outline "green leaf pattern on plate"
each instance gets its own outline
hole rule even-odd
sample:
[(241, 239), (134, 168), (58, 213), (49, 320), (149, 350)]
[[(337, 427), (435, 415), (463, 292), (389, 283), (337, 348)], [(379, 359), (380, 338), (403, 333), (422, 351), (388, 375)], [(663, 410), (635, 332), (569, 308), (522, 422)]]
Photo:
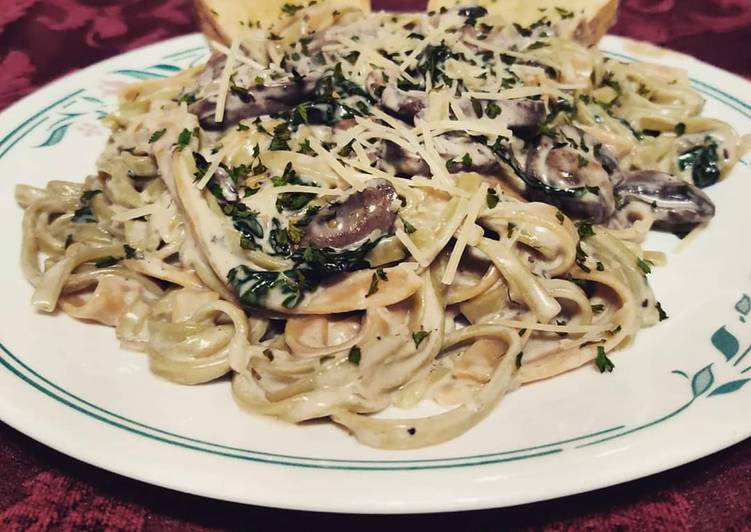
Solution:
[[(40, 148), (54, 146), (62, 142), (70, 130), (70, 126), (83, 121), (98, 120), (110, 113), (105, 101), (100, 98), (88, 93), (81, 93), (65, 105), (64, 109), (84, 107), (82, 112), (75, 112), (59, 111), (56, 116), (50, 116), (54, 121), (47, 128), (49, 132), (46, 138), (36, 146)], [(162, 58), (162, 62), (141, 68), (127, 68), (115, 70), (111, 73), (139, 80), (161, 79), (175, 74), (186, 68), (190, 68), (205, 58), (206, 54), (206, 47), (196, 47), (177, 54), (171, 54)]]
[(68, 129), (71, 125), (70, 122), (57, 127), (54, 129), (45, 141), (37, 147), (46, 147), (55, 145), (59, 143), (64, 137)]
[(708, 396), (712, 396), (725, 394), (734, 392), (738, 390), (744, 386), (751, 378), (745, 378), (732, 381), (719, 386), (712, 391)]
[(739, 349), (739, 343), (735, 336), (728, 331), (725, 326), (722, 326), (712, 335), (711, 340), (712, 345), (722, 353), (727, 361), (731, 360), (737, 353)]
[(709, 364), (697, 372), (693, 377), (691, 383), (692, 393), (694, 398), (698, 397), (707, 391), (712, 385), (714, 381), (714, 376), (712, 370), (712, 364)]

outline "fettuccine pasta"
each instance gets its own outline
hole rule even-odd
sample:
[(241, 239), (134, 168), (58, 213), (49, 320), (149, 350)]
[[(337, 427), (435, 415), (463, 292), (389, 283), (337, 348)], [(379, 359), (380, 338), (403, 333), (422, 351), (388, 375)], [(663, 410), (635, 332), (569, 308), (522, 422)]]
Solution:
[[(293, 422), (324, 418), (342, 426), (367, 445), (394, 449), (415, 448), (456, 438), (485, 417), (508, 392), (525, 383), (546, 379), (590, 363), (604, 373), (615, 368), (608, 354), (629, 344), (639, 330), (667, 317), (646, 279), (660, 258), (639, 245), (651, 228), (683, 233), (710, 221), (716, 208), (702, 189), (723, 178), (749, 143), (721, 121), (701, 116), (704, 100), (691, 88), (684, 72), (662, 66), (615, 61), (560, 34), (559, 25), (575, 15), (562, 8), (524, 28), (476, 6), (425, 13), (368, 13), (342, 2), (313, 2), (306, 6), (291, 5), (269, 30), (252, 25), (227, 46), (216, 42), (209, 63), (171, 78), (130, 85), (121, 95), (119, 109), (105, 120), (113, 132), (93, 174), (80, 183), (50, 181), (45, 189), (20, 184), (15, 193), (24, 210), (22, 260), (24, 273), (35, 289), (31, 303), (41, 312), (63, 311), (73, 317), (112, 326), (124, 348), (146, 352), (155, 374), (183, 385), (204, 383), (231, 374), (234, 398), (244, 409)], [(407, 411), (425, 399), (437, 402), (444, 412), (426, 417), (383, 418), (375, 414), (393, 406)]]

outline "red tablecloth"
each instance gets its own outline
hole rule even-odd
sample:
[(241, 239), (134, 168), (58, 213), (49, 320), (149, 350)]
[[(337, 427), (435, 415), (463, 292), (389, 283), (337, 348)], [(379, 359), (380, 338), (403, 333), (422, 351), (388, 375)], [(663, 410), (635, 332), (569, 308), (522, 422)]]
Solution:
[[(449, 526), (456, 530), (535, 529), (562, 530), (626, 529), (641, 530), (751, 530), (751, 440), (683, 467), (645, 479), (591, 493), (509, 509), (454, 514), (404, 517), (344, 516), (280, 511), (219, 502), (173, 492), (114, 475), (74, 460), (41, 445), (0, 423), (0, 530), (82, 529), (135, 530), (207, 530), (240, 528), (263, 531), (286, 530), (300, 522), (308, 529), (324, 528), (367, 531), (401, 527), (415, 529)], [(173, 36), (196, 31), (189, 0), (0, 0), (0, 109), (55, 78), (118, 53)], [(751, 77), (751, 0), (621, 0), (619, 21), (613, 32), (680, 50), (747, 77)], [(381, 8), (419, 8), (421, 0), (375, 0)]]

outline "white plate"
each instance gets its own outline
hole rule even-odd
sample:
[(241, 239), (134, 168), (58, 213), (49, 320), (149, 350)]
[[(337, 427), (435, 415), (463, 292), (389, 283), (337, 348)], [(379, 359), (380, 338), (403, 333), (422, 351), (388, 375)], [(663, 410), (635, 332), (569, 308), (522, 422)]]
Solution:
[[(427, 512), (497, 507), (551, 498), (607, 486), (661, 471), (712, 453), (751, 436), (751, 384), (751, 324), (745, 316), (751, 309), (751, 248), (748, 236), (748, 200), (751, 196), (751, 171), (741, 162), (728, 179), (708, 190), (717, 205), (717, 217), (697, 240), (680, 253), (673, 252), (678, 240), (671, 235), (656, 235), (648, 244), (671, 252), (669, 265), (650, 276), (656, 293), (671, 319), (640, 333), (634, 346), (612, 357), (617, 367), (612, 374), (600, 374), (591, 365), (546, 382), (527, 386), (509, 395), (486, 420), (455, 441), (416, 451), (379, 451), (362, 446), (341, 430), (326, 424), (294, 426), (242, 413), (232, 400), (227, 380), (199, 387), (173, 385), (150, 374), (145, 355), (120, 350), (111, 329), (79, 322), (67, 317), (36, 314), (29, 303), (31, 291), (19, 268), (21, 210), (15, 205), (13, 190), (17, 183), (45, 184), (50, 179), (80, 180), (92, 170), (108, 133), (97, 120), (113, 106), (117, 89), (130, 81), (167, 75), (204, 59), (203, 38), (193, 34), (128, 53), (68, 76), (23, 100), (0, 115), (0, 222), (5, 231), (1, 240), (0, 371), (0, 417), (11, 426), (56, 449), (84, 461), (133, 478), (179, 490), (222, 499), (277, 507), (340, 512)], [(645, 58), (687, 68), (707, 101), (705, 113), (727, 121), (743, 134), (749, 132), (751, 83), (682, 55), (670, 53)], [(601, 47), (615, 57), (631, 59), (634, 48), (621, 39), (607, 36)]]

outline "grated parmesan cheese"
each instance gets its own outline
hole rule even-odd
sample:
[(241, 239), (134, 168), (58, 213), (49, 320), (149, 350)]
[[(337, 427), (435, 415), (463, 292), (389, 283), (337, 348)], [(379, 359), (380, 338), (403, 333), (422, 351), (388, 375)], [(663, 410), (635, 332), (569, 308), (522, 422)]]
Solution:
[(470, 200), (467, 207), (466, 215), (448, 262), (442, 279), (442, 283), (448, 285), (452, 285), (461, 258), (470, 238), (473, 234), (476, 219), (482, 207), (486, 200), (488, 185), (483, 182)]
[(214, 119), (218, 123), (223, 122), (227, 96), (229, 89), (230, 81), (233, 67), (235, 63), (235, 59), (239, 49), (240, 42), (240, 38), (236, 36), (233, 40), (224, 66), (220, 80), (220, 85), (218, 90), (216, 107)]

